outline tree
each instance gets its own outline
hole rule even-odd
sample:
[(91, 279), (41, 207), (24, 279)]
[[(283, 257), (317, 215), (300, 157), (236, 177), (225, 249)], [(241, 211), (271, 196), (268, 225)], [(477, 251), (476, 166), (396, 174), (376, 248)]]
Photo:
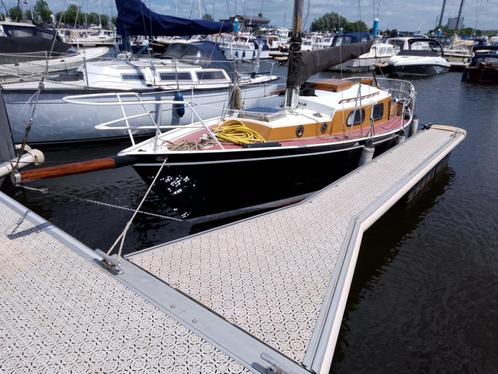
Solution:
[(85, 17), (85, 15), (81, 15), (84, 20), (87, 20), (88, 24), (99, 25), (99, 14), (98, 14), (94, 12), (90, 12), (92, 13), (87, 13)]
[(332, 13), (327, 13), (321, 17), (316, 19), (312, 22), (310, 27), (310, 31), (315, 32), (319, 31), (326, 32), (331, 32), (339, 30), (341, 27), (343, 28), (349, 23), (346, 18), (341, 16), (334, 12), (330, 12)]
[(55, 19), (56, 23), (64, 23), (64, 12), (62, 11), (58, 11), (55, 15)]
[(51, 20), (52, 11), (49, 9), (47, 1), (43, 0), (37, 0), (34, 7), (33, 8), (34, 18), (40, 20), (44, 23), (48, 23), (52, 21)]
[(103, 28), (107, 28), (109, 25), (109, 19), (107, 15), (103, 14), (100, 15), (101, 20), (101, 24)]
[(366, 24), (363, 21), (359, 20), (355, 22), (347, 22), (345, 26), (344, 27), (344, 31), (349, 32), (368, 32), (368, 28)]
[(81, 15), (77, 6), (73, 4), (71, 4), (64, 12), (63, 19), (65, 24), (71, 25), (75, 24), (77, 19), (77, 24), (81, 24), (82, 22)]
[(213, 15), (208, 14), (204, 14), (202, 17), (203, 20), (210, 21), (214, 21), (213, 17), (211, 16)]
[(24, 12), (24, 17), (23, 19), (31, 21), (34, 21), (34, 17), (32, 9), (26, 9)]
[(20, 7), (18, 6), (17, 6), (9, 9), (9, 14), (10, 18), (14, 21), (21, 21), (22, 19), (22, 11)]

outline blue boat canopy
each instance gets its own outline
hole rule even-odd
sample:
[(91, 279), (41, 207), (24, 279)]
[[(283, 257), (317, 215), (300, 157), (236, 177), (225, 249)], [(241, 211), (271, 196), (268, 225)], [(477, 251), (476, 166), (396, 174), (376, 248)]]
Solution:
[(373, 40), (373, 35), (369, 33), (365, 32), (346, 32), (346, 33), (335, 35), (332, 43), (332, 47), (351, 44), (360, 43), (368, 41)]
[(156, 36), (189, 36), (201, 34), (213, 34), (223, 32), (231, 32), (234, 26), (228, 22), (216, 22), (201, 20), (193, 20), (163, 15), (154, 12), (144, 5), (142, 1), (138, 0), (116, 0), (116, 4), (118, 12), (117, 23), (117, 32), (123, 39), (133, 35)]

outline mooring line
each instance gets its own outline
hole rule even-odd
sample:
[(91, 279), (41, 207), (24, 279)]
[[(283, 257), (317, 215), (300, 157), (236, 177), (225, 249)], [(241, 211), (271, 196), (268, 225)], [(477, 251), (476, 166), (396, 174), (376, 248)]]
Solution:
[[(24, 186), (22, 186), (23, 189), (33, 191), (40, 192), (44, 194), (48, 194), (49, 193), (57, 196), (75, 200), (94, 204), (106, 207), (113, 208), (135, 213), (135, 209), (125, 207), (113, 204), (91, 199), (78, 197), (76, 196), (51, 191), (47, 188), (39, 188)], [(146, 211), (140, 210), (137, 212), (140, 214), (151, 216), (158, 218), (166, 219), (175, 221), (180, 222), (185, 222), (185, 220), (178, 218), (163, 215)]]

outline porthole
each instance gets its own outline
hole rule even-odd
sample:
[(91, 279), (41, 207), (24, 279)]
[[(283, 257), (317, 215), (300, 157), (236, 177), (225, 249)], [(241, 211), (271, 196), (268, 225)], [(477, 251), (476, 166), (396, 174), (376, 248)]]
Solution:
[(298, 137), (302, 137), (304, 133), (304, 126), (300, 125), (296, 127), (296, 136)]

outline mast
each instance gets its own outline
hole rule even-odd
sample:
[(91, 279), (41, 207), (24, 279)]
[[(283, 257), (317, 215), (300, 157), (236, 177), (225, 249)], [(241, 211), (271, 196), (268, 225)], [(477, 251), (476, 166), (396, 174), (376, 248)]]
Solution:
[(285, 106), (292, 109), (297, 107), (298, 100), (299, 86), (295, 84), (289, 83), (293, 80), (290, 79), (293, 73), (293, 62), (296, 58), (300, 58), (301, 53), (302, 33), (302, 18), (303, 14), (304, 0), (294, 0), (293, 17), (292, 28), (289, 49), (288, 65), (287, 84), (285, 102)]
[(462, 25), (461, 18), (462, 11), (464, 3), (464, 0), (461, 0), (460, 7), (459, 6), (459, 11), (457, 19), (457, 32), (460, 31)]
[(442, 26), (442, 25), (444, 14), (446, 2), (446, 0), (443, 0), (443, 3), (441, 11), (440, 18), (439, 16), (438, 28), (441, 28)]

